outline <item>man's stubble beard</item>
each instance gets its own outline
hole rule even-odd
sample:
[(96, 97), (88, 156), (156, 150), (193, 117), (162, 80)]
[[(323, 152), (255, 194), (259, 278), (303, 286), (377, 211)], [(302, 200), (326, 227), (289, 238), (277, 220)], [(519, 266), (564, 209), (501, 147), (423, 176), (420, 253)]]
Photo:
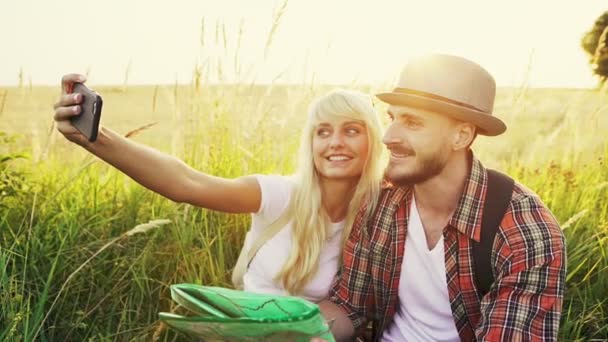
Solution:
[(439, 154), (435, 154), (432, 158), (418, 159), (417, 162), (418, 166), (414, 171), (407, 174), (403, 174), (391, 175), (390, 173), (391, 169), (399, 167), (397, 165), (391, 166), (390, 161), (384, 172), (384, 178), (391, 182), (394, 186), (405, 186), (412, 185), (424, 182), (441, 173), (444, 169), (447, 163), (447, 157), (444, 157)]

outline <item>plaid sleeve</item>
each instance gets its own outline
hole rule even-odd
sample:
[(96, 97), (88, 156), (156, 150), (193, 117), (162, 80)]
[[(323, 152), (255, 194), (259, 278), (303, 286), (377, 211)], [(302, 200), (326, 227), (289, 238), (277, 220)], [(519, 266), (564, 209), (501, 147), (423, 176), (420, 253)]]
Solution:
[(341, 272), (334, 282), (333, 286), (329, 293), (329, 300), (333, 302), (345, 312), (356, 330), (362, 327), (366, 322), (370, 301), (373, 297), (371, 293), (371, 286), (369, 252), (367, 244), (363, 236), (362, 231), (366, 226), (363, 219), (365, 208), (361, 208), (358, 214), (350, 234), (346, 242), (343, 253), (343, 262)]
[(481, 302), (481, 321), (475, 332), (478, 341), (556, 341), (557, 337), (565, 285), (566, 263), (565, 241), (556, 219), (536, 196), (526, 196), (512, 203), (502, 222), (500, 231), (495, 242), (496, 252), (494, 263), (497, 271), (495, 284)]

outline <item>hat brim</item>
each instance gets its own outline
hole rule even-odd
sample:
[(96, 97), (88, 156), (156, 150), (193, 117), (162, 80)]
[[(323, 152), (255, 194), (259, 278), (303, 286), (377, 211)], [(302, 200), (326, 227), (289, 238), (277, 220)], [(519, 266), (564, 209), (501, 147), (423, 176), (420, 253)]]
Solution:
[(390, 92), (392, 93), (384, 93), (376, 94), (377, 98), (386, 103), (396, 105), (405, 105), (423, 109), (447, 115), (458, 120), (473, 123), (478, 129), (478, 134), (489, 136), (496, 136), (501, 134), (506, 131), (506, 124), (501, 120), (493, 115), (447, 102), (426, 97), (409, 94)]

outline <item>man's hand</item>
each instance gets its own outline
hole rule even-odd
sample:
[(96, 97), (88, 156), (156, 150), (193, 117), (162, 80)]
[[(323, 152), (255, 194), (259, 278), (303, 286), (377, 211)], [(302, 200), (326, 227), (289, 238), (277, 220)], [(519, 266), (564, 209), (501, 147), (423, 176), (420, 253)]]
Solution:
[[(335, 304), (326, 299), (319, 303), (319, 307), (323, 316), (327, 320), (333, 320), (331, 327), (331, 332), (337, 341), (349, 341), (354, 335), (354, 328), (351, 320), (347, 317), (346, 313)], [(310, 341), (320, 342), (325, 340), (320, 338), (315, 338)]]

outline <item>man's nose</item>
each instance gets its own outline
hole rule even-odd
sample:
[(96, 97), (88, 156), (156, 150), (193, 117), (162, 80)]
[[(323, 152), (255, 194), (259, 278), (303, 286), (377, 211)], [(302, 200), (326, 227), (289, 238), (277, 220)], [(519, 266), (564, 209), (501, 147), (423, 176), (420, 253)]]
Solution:
[(404, 137), (400, 137), (399, 134), (396, 123), (392, 122), (386, 129), (382, 140), (385, 145), (395, 144), (396, 143), (400, 143)]

